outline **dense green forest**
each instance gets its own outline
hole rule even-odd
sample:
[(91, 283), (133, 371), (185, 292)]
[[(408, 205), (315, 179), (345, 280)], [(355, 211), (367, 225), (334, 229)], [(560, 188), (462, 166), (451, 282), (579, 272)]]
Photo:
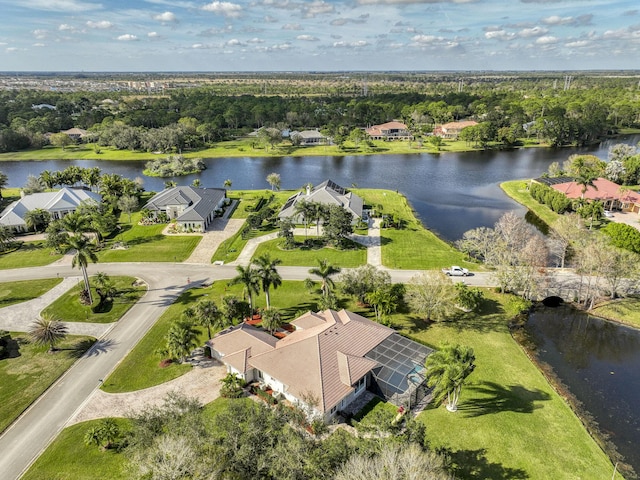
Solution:
[(416, 138), (428, 135), (436, 124), (462, 119), (474, 119), (480, 124), (466, 131), (462, 139), (486, 147), (491, 142), (511, 147), (527, 137), (552, 146), (589, 144), (623, 129), (640, 127), (640, 77), (631, 74), (577, 73), (571, 76), (558, 72), (543, 74), (499, 74), (491, 75), (382, 73), (372, 74), (261, 74), (196, 76), (189, 88), (183, 77), (177, 87), (151, 91), (125, 89), (108, 91), (94, 87), (104, 78), (94, 78), (91, 90), (55, 91), (22, 88), (0, 91), (0, 152), (39, 148), (57, 139), (45, 134), (76, 127), (90, 131), (86, 141), (127, 150), (174, 152), (199, 148), (264, 127), (298, 130), (316, 128), (331, 136), (338, 145), (354, 130), (396, 119), (405, 122)]

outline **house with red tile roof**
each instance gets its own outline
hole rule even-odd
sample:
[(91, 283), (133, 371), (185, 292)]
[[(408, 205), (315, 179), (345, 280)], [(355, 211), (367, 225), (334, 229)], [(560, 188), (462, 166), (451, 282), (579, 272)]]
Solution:
[(637, 213), (640, 212), (640, 194), (631, 190), (627, 190), (619, 185), (605, 178), (599, 178), (593, 181), (594, 186), (588, 186), (583, 193), (583, 186), (572, 180), (566, 182), (549, 185), (554, 189), (564, 194), (571, 199), (577, 199), (582, 198), (593, 201), (601, 201), (607, 210), (618, 210)]
[(376, 140), (410, 140), (413, 138), (406, 125), (403, 123), (396, 121), (392, 121), (383, 124), (371, 126), (365, 130), (371, 139)]
[(270, 388), (275, 395), (303, 408), (314, 416), (320, 416), (328, 421), (348, 406), (367, 389), (398, 405), (417, 403), (427, 392), (423, 363), (432, 350), (400, 335), (392, 329), (348, 311), (325, 310), (321, 312), (309, 312), (290, 322), (296, 330), (280, 338), (269, 335), (266, 331), (244, 323), (221, 332), (206, 344), (212, 355), (227, 366), (227, 370), (249, 382), (257, 382)]

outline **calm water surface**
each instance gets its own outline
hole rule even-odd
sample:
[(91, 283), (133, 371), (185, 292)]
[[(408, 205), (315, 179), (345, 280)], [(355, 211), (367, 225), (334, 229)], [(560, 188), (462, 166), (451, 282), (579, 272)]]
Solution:
[[(507, 197), (499, 188), (499, 183), (508, 180), (530, 178), (540, 176), (554, 160), (562, 163), (570, 155), (576, 153), (592, 153), (606, 159), (609, 145), (623, 142), (636, 145), (640, 140), (640, 135), (603, 143), (591, 148), (539, 149), (530, 148), (509, 151), (430, 154), (329, 157), (233, 158), (206, 159), (207, 169), (200, 174), (175, 178), (179, 185), (188, 185), (196, 178), (200, 178), (202, 186), (222, 187), (225, 179), (232, 179), (232, 188), (243, 189), (269, 188), (265, 178), (270, 172), (280, 173), (283, 189), (296, 189), (307, 183), (318, 184), (329, 178), (346, 188), (356, 184), (360, 187), (398, 190), (405, 194), (425, 226), (450, 241), (459, 239), (465, 231), (481, 226), (492, 226), (501, 215), (512, 210), (525, 214), (525, 209)], [(73, 161), (0, 162), (0, 170), (9, 175), (9, 186), (23, 186), (29, 174), (37, 175), (44, 170), (60, 170), (71, 164), (87, 167), (98, 166), (105, 172), (117, 173), (130, 178), (142, 177), (147, 190), (162, 190), (165, 179), (141, 176), (144, 162), (116, 162), (89, 160)]]
[(551, 365), (560, 379), (583, 404), (585, 409), (593, 415), (602, 432), (611, 436), (611, 440), (635, 471), (640, 473), (640, 410), (637, 405), (640, 398), (640, 330), (609, 322), (564, 307), (556, 309), (546, 309), (532, 313), (526, 327), (538, 348), (538, 355), (541, 360)]

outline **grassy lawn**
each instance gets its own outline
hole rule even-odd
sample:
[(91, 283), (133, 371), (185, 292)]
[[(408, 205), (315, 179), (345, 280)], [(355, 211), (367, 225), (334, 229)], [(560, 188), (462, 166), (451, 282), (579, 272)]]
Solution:
[(72, 288), (43, 310), (43, 315), (66, 321), (101, 323), (110, 323), (118, 320), (146, 293), (146, 286), (131, 286), (136, 278), (125, 276), (115, 276), (111, 278), (118, 293), (113, 300), (99, 308), (99, 296), (92, 286), (92, 293), (94, 301), (92, 307), (81, 304), (79, 300), (79, 292), (85, 285), (80, 283)]
[(354, 189), (353, 191), (364, 199), (365, 203), (375, 208), (377, 214), (396, 217), (402, 220), (406, 226), (402, 229), (385, 228), (381, 231), (382, 251), (382, 263), (387, 267), (397, 269), (438, 269), (453, 265), (459, 265), (474, 270), (480, 269), (477, 264), (470, 263), (465, 260), (466, 256), (431, 232), (425, 229), (415, 216), (406, 198), (401, 194), (389, 190), (367, 189)]
[[(127, 468), (126, 459), (114, 449), (104, 451), (94, 445), (88, 446), (84, 443), (84, 435), (91, 428), (100, 424), (101, 420), (93, 420), (73, 425), (64, 429), (52, 443), (29, 469), (21, 479), (76, 480), (89, 480), (102, 479), (123, 480), (131, 478), (130, 472)], [(115, 419), (121, 431), (127, 429), (130, 424), (127, 419)]]
[(31, 267), (47, 265), (63, 257), (51, 249), (44, 246), (44, 242), (39, 241), (33, 242), (21, 242), (17, 243), (17, 248), (0, 254), (0, 269), (7, 269)]
[[(268, 252), (272, 257), (282, 259), (282, 266), (317, 266), (319, 260), (327, 259), (331, 264), (345, 268), (355, 267), (360, 266), (365, 264), (367, 260), (367, 248), (361, 245), (353, 242), (353, 249), (345, 250), (340, 250), (328, 247), (320, 248), (299, 247), (291, 250), (286, 250), (281, 247), (285, 240), (279, 238), (259, 244), (254, 256), (255, 258)], [(295, 240), (301, 245), (305, 238), (296, 236)]]
[(590, 314), (612, 320), (638, 328), (640, 328), (640, 298), (634, 297), (630, 297), (606, 302), (599, 305), (589, 312)]
[(38, 297), (50, 290), (61, 282), (61, 278), (47, 279), (31, 280), (0, 283), (0, 308), (30, 300)]
[(61, 350), (51, 354), (47, 353), (48, 347), (37, 346), (30, 341), (28, 334), (24, 333), (12, 333), (11, 352), (8, 358), (0, 360), (0, 426), (0, 432), (4, 431), (8, 426), (58, 378), (96, 341), (91, 337), (69, 336), (57, 346)]
[(442, 406), (426, 410), (419, 417), (426, 425), (428, 438), (433, 448), (447, 448), (457, 469), (456, 478), (531, 479), (552, 478), (556, 479), (611, 478), (613, 466), (567, 405), (552, 388), (511, 337), (507, 327), (508, 312), (503, 299), (496, 294), (489, 294), (481, 315), (466, 315), (454, 322), (435, 324), (428, 327), (420, 320), (405, 318), (400, 325), (403, 333), (436, 348), (447, 342), (464, 344), (474, 348), (477, 368), (469, 378), (470, 384), (464, 387), (458, 413), (451, 414)]
[[(187, 235), (188, 236), (174, 235), (165, 236), (161, 234), (167, 224), (161, 224), (146, 226), (138, 225), (141, 214), (136, 212), (132, 217), (132, 223), (121, 224), (121, 232), (114, 236), (106, 242), (105, 248), (97, 253), (99, 262), (181, 262), (188, 258), (202, 238), (201, 236)], [(128, 249), (111, 249), (115, 242), (124, 242), (128, 245)], [(128, 221), (128, 217), (124, 220)]]
[(555, 222), (560, 215), (554, 212), (548, 207), (545, 205), (541, 204), (531, 197), (528, 188), (529, 180), (514, 180), (501, 183), (500, 186), (507, 195), (530, 210), (550, 227)]

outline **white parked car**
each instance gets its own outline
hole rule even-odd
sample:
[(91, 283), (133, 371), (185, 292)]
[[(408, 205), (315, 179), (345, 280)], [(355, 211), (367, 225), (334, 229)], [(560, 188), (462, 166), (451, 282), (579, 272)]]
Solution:
[(451, 266), (453, 267), (441, 269), (443, 273), (449, 276), (467, 276), (470, 274), (469, 273), (468, 269), (457, 266)]
[(614, 216), (612, 212), (608, 210), (604, 210), (604, 216), (610, 218), (612, 218)]

